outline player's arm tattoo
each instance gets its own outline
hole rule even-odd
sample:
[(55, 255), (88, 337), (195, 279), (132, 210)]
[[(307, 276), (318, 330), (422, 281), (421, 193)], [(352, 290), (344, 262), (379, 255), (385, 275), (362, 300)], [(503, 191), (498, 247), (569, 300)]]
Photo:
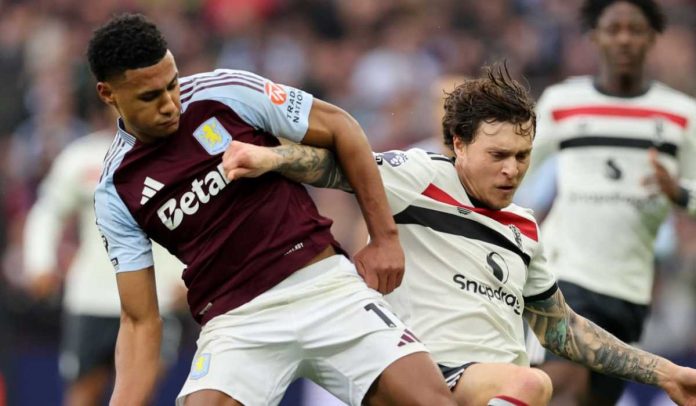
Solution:
[(297, 144), (285, 144), (271, 149), (281, 157), (275, 170), (284, 176), (297, 182), (309, 184), (316, 187), (340, 189), (346, 191), (352, 191), (351, 187), (343, 173), (340, 166), (335, 156), (330, 150)]
[(525, 305), (524, 317), (537, 336), (544, 347), (558, 355), (584, 365), (596, 371), (606, 374), (647, 384), (658, 384), (658, 378), (657, 367), (666, 360), (653, 354), (641, 350), (624, 343), (597, 325), (572, 311), (565, 302), (562, 294), (560, 290), (548, 299), (530, 302)]

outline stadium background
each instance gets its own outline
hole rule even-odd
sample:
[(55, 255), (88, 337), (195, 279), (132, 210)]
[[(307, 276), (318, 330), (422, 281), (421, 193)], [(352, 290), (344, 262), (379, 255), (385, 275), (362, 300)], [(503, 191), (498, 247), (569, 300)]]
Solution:
[[(0, 0), (0, 168), (0, 406), (60, 404), (62, 387), (57, 370), (57, 345), (60, 328), (60, 297), (37, 301), (25, 293), (21, 254), (24, 217), (35, 198), (37, 186), (57, 153), (69, 142), (85, 134), (103, 120), (103, 109), (94, 94), (94, 84), (85, 62), (84, 52), (91, 30), (117, 11), (142, 11), (160, 25), (176, 57), (181, 75), (222, 67), (251, 70), (278, 82), (300, 87), (349, 111), (363, 124), (375, 151), (405, 147), (439, 135), (433, 106), (438, 102), (430, 87), (443, 74), (478, 75), (481, 64), (506, 58), (515, 75), (524, 74), (535, 97), (544, 87), (567, 76), (594, 72), (596, 60), (592, 47), (577, 25), (579, 0), (94, 0)], [(642, 347), (696, 367), (696, 223), (675, 215), (659, 237), (655, 304)], [(651, 54), (649, 66), (654, 77), (691, 95), (696, 95), (696, 0), (657, 0), (666, 9), (670, 25)], [(353, 198), (335, 191), (313, 191), (323, 213), (335, 219), (334, 232), (351, 253), (365, 240)], [(188, 370), (197, 331), (185, 311), (181, 313), (187, 327), (179, 364), (168, 376), (158, 396), (157, 404), (170, 404)], [(625, 404), (655, 405), (670, 404), (648, 387), (633, 384)], [(302, 385), (293, 385), (283, 405), (311, 405), (312, 401)], [(75, 247), (75, 233), (68, 229), (61, 250), (62, 263), (67, 264)]]

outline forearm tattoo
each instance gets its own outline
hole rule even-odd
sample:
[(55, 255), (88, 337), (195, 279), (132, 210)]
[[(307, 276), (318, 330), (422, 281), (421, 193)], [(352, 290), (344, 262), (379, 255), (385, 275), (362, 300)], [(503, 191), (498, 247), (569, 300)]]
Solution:
[(287, 144), (272, 148), (280, 157), (279, 164), (276, 170), (284, 176), (295, 181), (312, 185), (318, 187), (340, 189), (346, 191), (353, 191), (346, 178), (343, 174), (339, 164), (331, 151), (325, 149), (296, 144)]
[(526, 304), (524, 314), (527, 321), (545, 347), (556, 354), (586, 366), (598, 372), (647, 384), (657, 384), (658, 377), (656, 371), (661, 358), (626, 344), (592, 322), (576, 314), (566, 304), (559, 289), (551, 298)]

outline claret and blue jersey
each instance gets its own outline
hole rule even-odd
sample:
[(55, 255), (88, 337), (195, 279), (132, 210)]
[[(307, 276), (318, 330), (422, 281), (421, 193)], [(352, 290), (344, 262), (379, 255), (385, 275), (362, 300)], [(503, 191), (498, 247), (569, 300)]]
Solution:
[(228, 181), (221, 167), (221, 155), (232, 140), (266, 146), (279, 145), (276, 135), (299, 143), (307, 130), (312, 96), (300, 90), (276, 84), (252, 73), (232, 70), (217, 70), (213, 72), (182, 78), (180, 82), (182, 111), (178, 130), (163, 140), (145, 144), (126, 132), (121, 122), (115, 139), (105, 159), (105, 169), (95, 195), (96, 217), (110, 258), (117, 272), (137, 271), (153, 265), (149, 239), (159, 242), (188, 266), (182, 276), (189, 290), (188, 299), (194, 318), (201, 323), (249, 301), (272, 287), (308, 262), (329, 244), (340, 248), (330, 233), (331, 221), (321, 216), (303, 186), (290, 181), (275, 173), (269, 173), (257, 178)]

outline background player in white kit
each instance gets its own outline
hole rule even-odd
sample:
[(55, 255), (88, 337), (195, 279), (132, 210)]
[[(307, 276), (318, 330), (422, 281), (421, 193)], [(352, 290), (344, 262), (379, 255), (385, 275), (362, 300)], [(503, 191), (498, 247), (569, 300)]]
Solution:
[[(456, 160), (419, 150), (385, 152), (375, 155), (405, 250), (407, 271), (402, 286), (388, 297), (396, 312), (409, 322), (440, 366), (460, 405), (544, 405), (551, 395), (551, 382), (544, 372), (528, 367), (523, 330), (523, 315), (548, 349), (601, 372), (660, 386), (679, 404), (696, 404), (696, 370), (680, 367), (665, 359), (629, 346), (575, 313), (566, 305), (538, 240), (537, 225), (530, 211), (510, 203), (528, 167), (535, 124), (533, 104), (526, 91), (503, 70), (490, 72), (488, 78), (466, 81), (447, 96), (443, 125), (446, 144), (452, 146)], [(276, 170), (288, 177), (315, 185), (349, 189), (335, 161), (327, 151), (294, 144), (267, 149), (234, 142), (225, 154), (224, 165), (230, 178), (257, 176), (269, 170)]]
[[(102, 168), (103, 159), (113, 139), (113, 130), (102, 130), (84, 136), (68, 145), (58, 156), (40, 187), (37, 200), (29, 212), (25, 226), (24, 263), (29, 286), (35, 297), (44, 297), (56, 293), (63, 286), (63, 317), (59, 368), (61, 376), (67, 384), (63, 401), (66, 406), (101, 404), (113, 377), (114, 348), (118, 331), (121, 308), (111, 264), (103, 249), (102, 240), (95, 225), (93, 198)], [(178, 301), (183, 300), (185, 291), (180, 275), (185, 266), (160, 246), (155, 246), (154, 253), (161, 270), (157, 275), (158, 303), (164, 316), (163, 344), (161, 354), (162, 372), (176, 360), (181, 333), (180, 322), (171, 314)], [(59, 269), (58, 253), (63, 233), (75, 216), (78, 222), (78, 249), (67, 271)]]
[[(651, 300), (654, 271), (654, 242), (660, 226), (674, 207), (696, 216), (696, 102), (690, 97), (648, 78), (645, 57), (665, 27), (665, 19), (657, 2), (650, 0), (586, 0), (581, 11), (582, 19), (599, 54), (599, 69), (597, 75), (570, 78), (545, 90), (537, 105), (538, 127), (530, 175), (557, 151), (557, 196), (543, 226), (544, 241), (550, 266), (558, 275), (560, 285), (570, 306), (576, 311), (626, 342), (638, 342)], [(554, 403), (561, 405), (583, 404), (612, 405), (620, 398), (626, 382), (588, 371), (583, 367), (547, 354), (547, 362), (541, 366), (552, 378), (554, 385)]]

